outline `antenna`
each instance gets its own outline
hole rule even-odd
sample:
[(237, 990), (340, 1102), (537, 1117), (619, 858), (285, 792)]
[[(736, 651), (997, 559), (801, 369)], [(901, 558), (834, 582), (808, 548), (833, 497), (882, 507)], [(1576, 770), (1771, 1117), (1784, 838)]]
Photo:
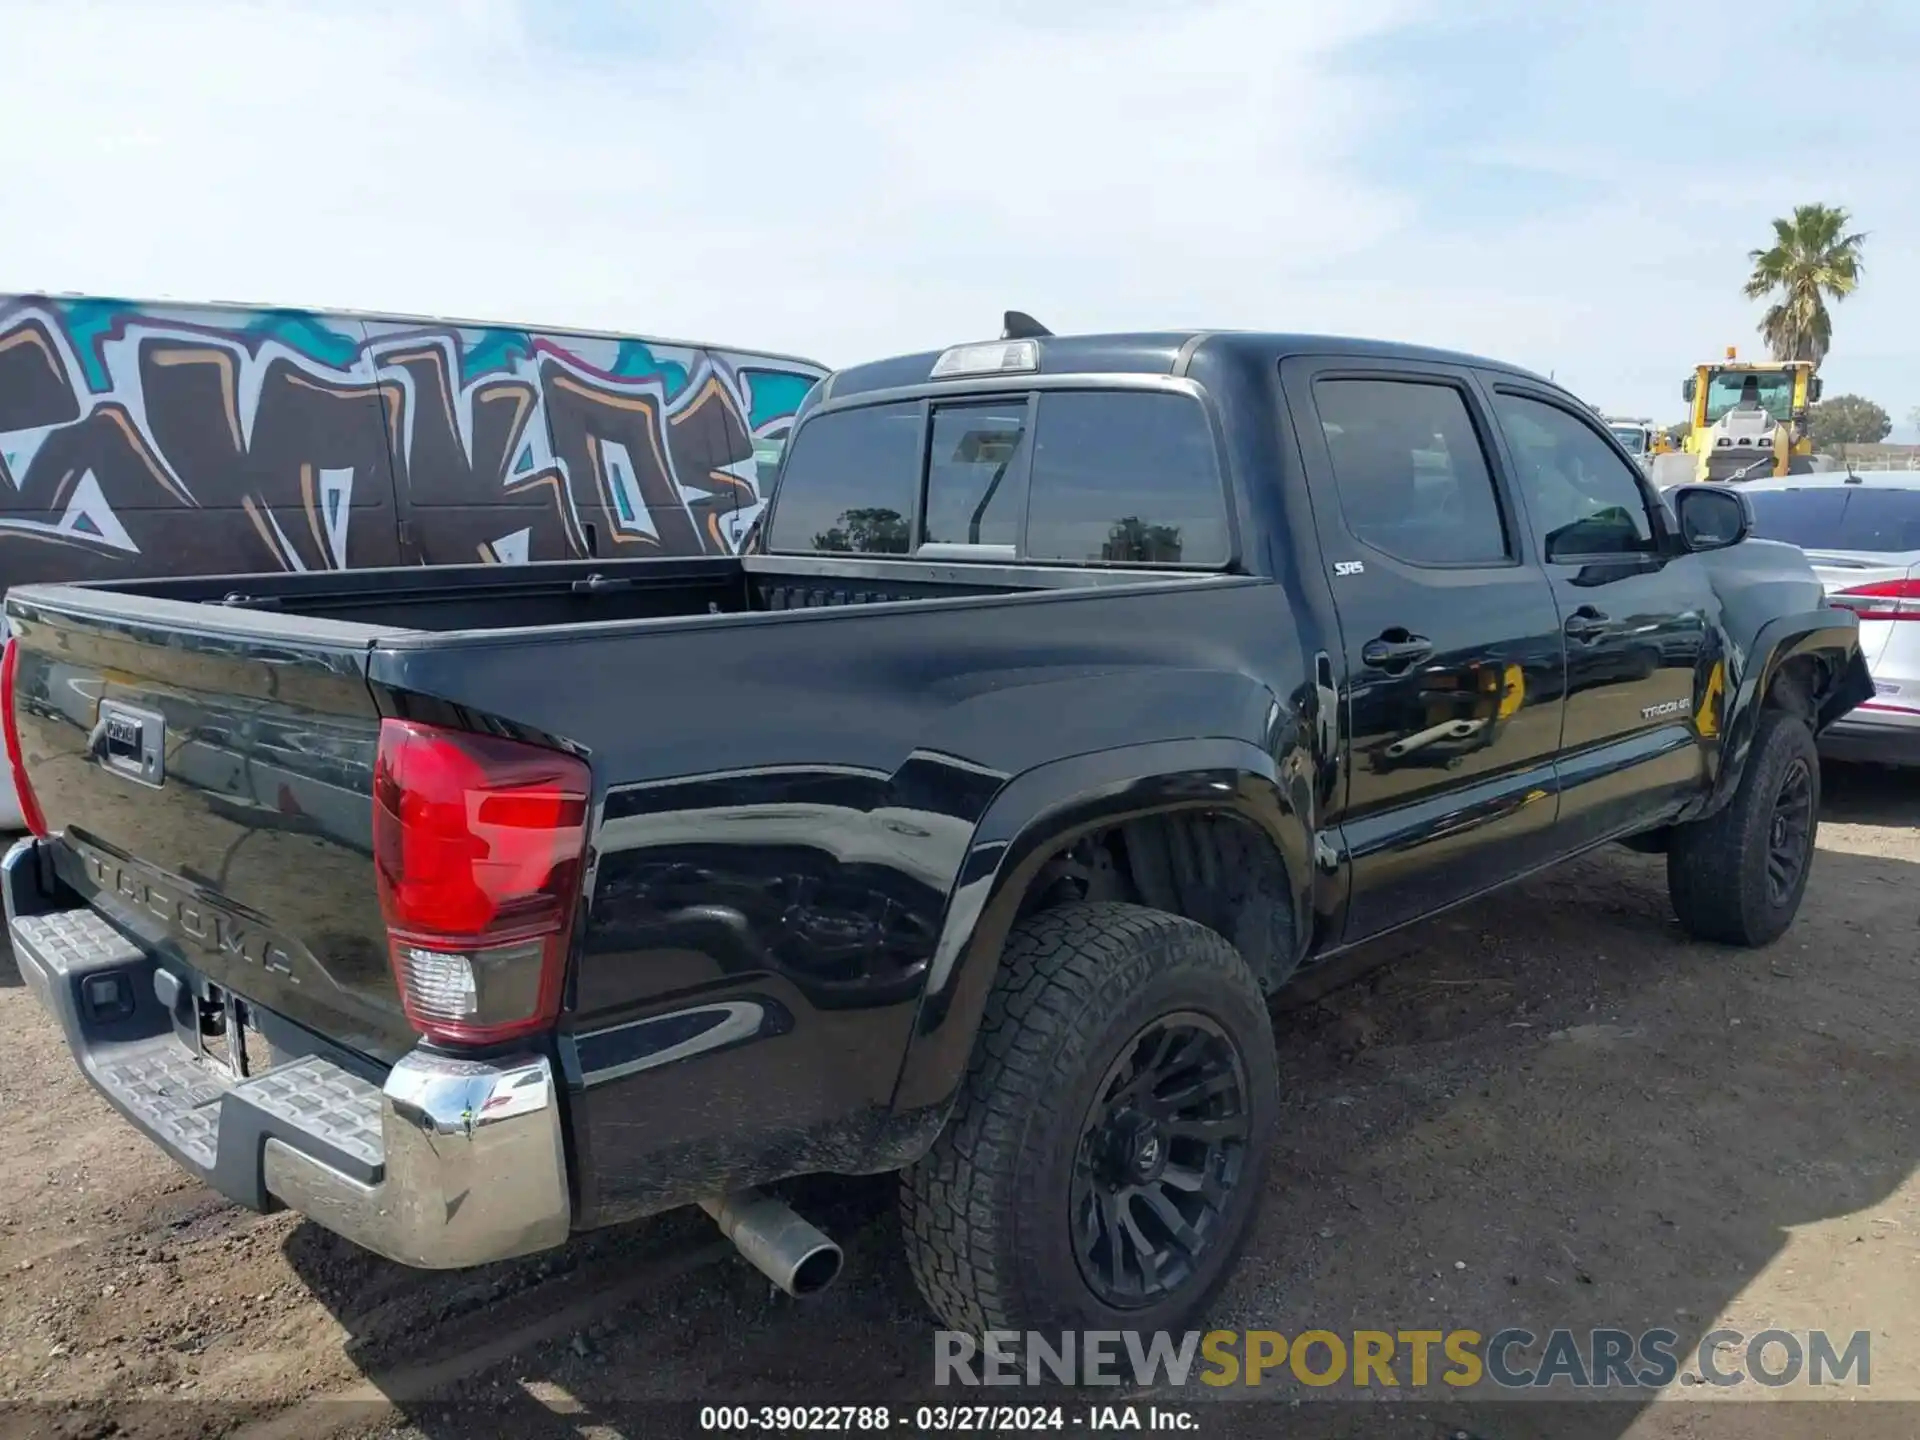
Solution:
[(1004, 311), (1002, 339), (1025, 339), (1052, 336), (1052, 332), (1028, 314), (1015, 310)]

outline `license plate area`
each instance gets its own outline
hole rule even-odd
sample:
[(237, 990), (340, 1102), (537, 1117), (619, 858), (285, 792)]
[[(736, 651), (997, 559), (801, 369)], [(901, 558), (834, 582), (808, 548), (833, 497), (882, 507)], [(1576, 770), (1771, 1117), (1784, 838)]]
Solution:
[(164, 783), (165, 719), (159, 713), (111, 701), (102, 701), (93, 738), (93, 750), (104, 767), (139, 783), (157, 788)]
[(163, 967), (155, 988), (171, 1014), (176, 1037), (204, 1064), (240, 1081), (263, 1073), (273, 1066), (273, 1051), (257, 1022), (253, 1006), (247, 999), (196, 974)]
[(199, 1048), (204, 1061), (239, 1080), (266, 1072), (271, 1067), (271, 1050), (254, 1021), (249, 1002), (230, 992), (210, 985), (216, 998), (202, 1003)]

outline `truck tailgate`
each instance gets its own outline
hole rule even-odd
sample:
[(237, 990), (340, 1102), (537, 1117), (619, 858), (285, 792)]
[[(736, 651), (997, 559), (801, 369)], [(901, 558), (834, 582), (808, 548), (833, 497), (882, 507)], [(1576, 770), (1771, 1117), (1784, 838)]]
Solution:
[(175, 965), (370, 1058), (391, 1062), (416, 1043), (391, 977), (372, 861), (372, 782), (380, 719), (366, 680), (367, 649), (381, 632), (373, 627), (56, 587), (30, 587), (9, 597), (15, 640), (15, 706), (25, 769), (49, 828), (67, 841), (55, 851), (62, 878), (110, 920)]

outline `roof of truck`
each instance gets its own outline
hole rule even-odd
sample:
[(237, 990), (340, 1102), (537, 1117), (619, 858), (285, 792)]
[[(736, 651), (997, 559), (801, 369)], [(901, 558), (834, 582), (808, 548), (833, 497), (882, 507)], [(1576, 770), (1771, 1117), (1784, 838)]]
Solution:
[[(1232, 330), (1175, 330), (1033, 337), (1039, 346), (1037, 373), (1042, 374), (1183, 374), (1196, 351), (1208, 350), (1252, 356), (1265, 363), (1297, 355), (1416, 360), (1497, 370), (1548, 384), (1554, 383), (1514, 365), (1469, 354), (1383, 340), (1310, 334)], [(933, 365), (952, 346), (872, 361), (835, 371), (824, 384), (821, 399), (843, 399), (857, 394), (931, 384)], [(992, 345), (995, 340), (960, 341), (964, 345)]]

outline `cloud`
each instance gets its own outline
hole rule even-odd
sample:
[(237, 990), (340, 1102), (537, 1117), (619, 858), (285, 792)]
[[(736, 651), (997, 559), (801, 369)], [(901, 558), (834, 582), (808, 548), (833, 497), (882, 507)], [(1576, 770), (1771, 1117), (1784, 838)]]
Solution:
[(1239, 295), (1269, 290), (1292, 266), (1328, 261), (1396, 223), (1392, 195), (1353, 182), (1339, 160), (1367, 123), (1365, 84), (1324, 74), (1329, 51), (1392, 20), (1387, 4), (1244, 3), (1092, 5), (769, 3), (701, 7), (703, 26), (652, 34), (589, 6), (489, 3), (277, 5), (133, 0), (86, 7), (28, 4), (10, 19), (11, 50), (46, 62), (15, 68), (0, 98), (9, 218), (0, 250), (0, 284), (497, 315), (759, 343), (846, 360), (988, 332), (1011, 304), (1067, 326), (1233, 321)]
[[(1376, 184), (1390, 185), (1407, 207), (1439, 294), (1408, 304), (1415, 326), (1439, 321), (1456, 342), (1547, 370), (1603, 406), (1680, 419), (1679, 383), (1693, 364), (1717, 358), (1728, 343), (1758, 357), (1760, 306), (1740, 296), (1751, 249), (1771, 242), (1770, 219), (1810, 200), (1847, 206), (1868, 234), (1866, 283), (1857, 296), (1833, 308), (1837, 346), (1825, 369), (1828, 393), (1860, 390), (1900, 415), (1920, 398), (1920, 349), (1909, 317), (1920, 311), (1920, 180), (1910, 158), (1919, 136), (1910, 97), (1920, 80), (1920, 10), (1899, 0), (1851, 0), (1824, 11), (1820, 26), (1780, 31), (1785, 18), (1646, 0), (1588, 7), (1484, 0), (1405, 27), (1370, 47), (1364, 59), (1376, 75), (1421, 88), (1426, 127), (1418, 144), (1370, 150), (1360, 163)], [(1486, 176), (1510, 181), (1498, 204), (1480, 204)], [(1398, 236), (1377, 257), (1390, 269), (1409, 237)], [(1362, 300), (1339, 284), (1326, 293), (1334, 304)]]
[(1489, 0), (1465, 10), (1433, 0), (1106, 0), (809, 0), (629, 6), (610, 0), (448, 0), (245, 3), (229, 0), (9, 0), (9, 82), (0, 88), (0, 286), (450, 313), (723, 340), (844, 362), (991, 333), (1003, 308), (1024, 308), (1059, 329), (1213, 325), (1375, 334), (1469, 349), (1552, 370), (1599, 404), (1674, 418), (1686, 369), (1731, 342), (1758, 349), (1739, 283), (1770, 216), (1811, 197), (1849, 204), (1872, 233), (1867, 290), (1838, 311), (1828, 390), (1861, 389), (1900, 414), (1920, 399), (1920, 362), (1906, 317), (1920, 311), (1920, 200), (1912, 167), (1913, 22), (1902, 2), (1840, 4), (1834, 23), (1791, 27), (1791, 65), (1777, 45), (1792, 17), (1759, 15), (1764, 45), (1729, 44), (1725, 14), (1645, 0), (1600, 7)]

